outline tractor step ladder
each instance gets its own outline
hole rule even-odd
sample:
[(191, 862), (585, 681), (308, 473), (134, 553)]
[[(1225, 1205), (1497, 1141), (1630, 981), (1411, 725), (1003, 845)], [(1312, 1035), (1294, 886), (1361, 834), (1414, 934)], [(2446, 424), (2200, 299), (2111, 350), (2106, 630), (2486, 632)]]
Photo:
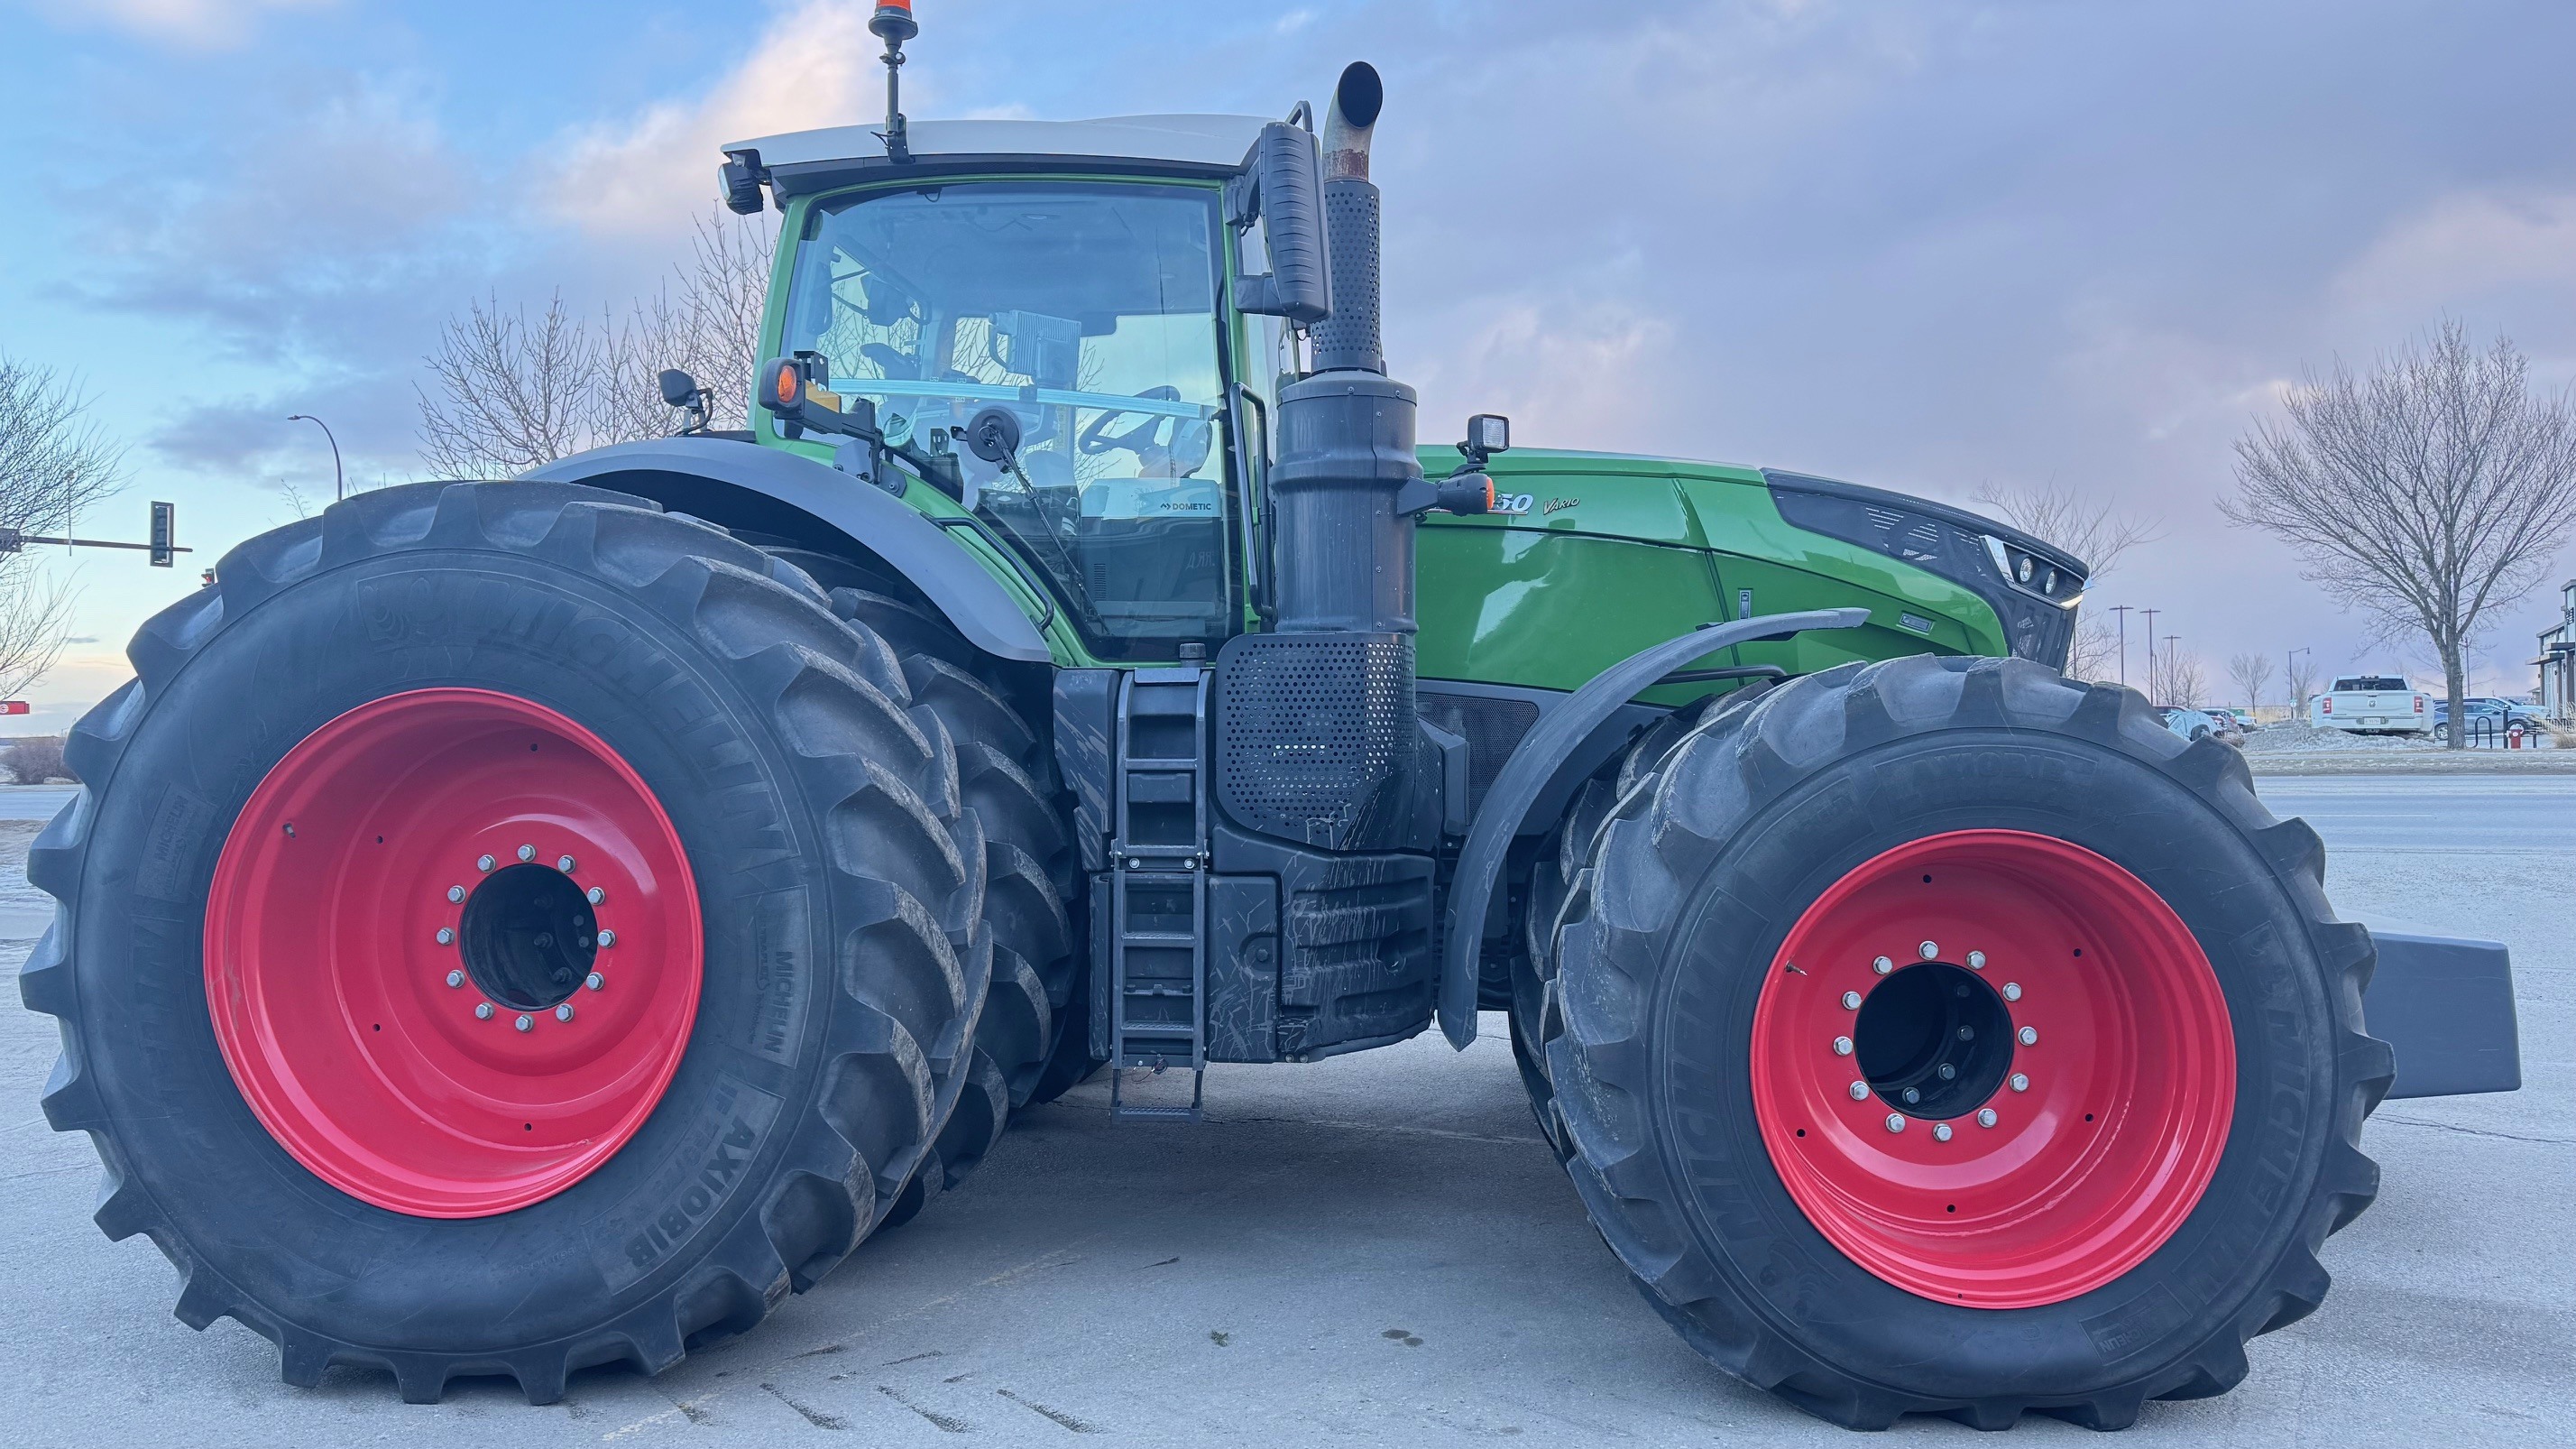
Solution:
[[(1204, 1001), (1208, 923), (1209, 760), (1209, 673), (1200, 667), (1132, 670), (1120, 688), (1110, 895), (1112, 1116), (1119, 1120), (1200, 1121), (1206, 1056)], [(1121, 1079), (1127, 1069), (1150, 1068), (1157, 1074), (1184, 1066), (1194, 1074), (1189, 1105), (1135, 1105), (1124, 1100)]]

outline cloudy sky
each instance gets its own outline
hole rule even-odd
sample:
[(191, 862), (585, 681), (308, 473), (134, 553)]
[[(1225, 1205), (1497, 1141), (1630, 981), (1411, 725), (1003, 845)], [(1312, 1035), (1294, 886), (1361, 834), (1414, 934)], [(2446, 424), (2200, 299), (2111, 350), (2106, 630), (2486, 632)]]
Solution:
[[(911, 114), (1070, 117), (1166, 110), (1281, 114), (1359, 57), (1388, 76), (1376, 176), (1388, 190), (1390, 351), (1437, 432), (1473, 409), (1512, 413), (1520, 442), (1762, 462), (1962, 500), (1982, 485), (2077, 487), (2163, 519), (2164, 540), (2131, 558), (2094, 601), (2151, 605), (2213, 672), (2231, 651), (2311, 646), (2329, 670), (2393, 657), (2314, 592), (2278, 546), (2220, 521), (2233, 441), (2309, 368), (2369, 360), (2447, 316), (2520, 343), (2545, 387), (2576, 380), (2576, 7), (2558, 3), (1977, 4), (1966, 1), (1360, 0), (1254, 6), (1223, 0), (918, 0), (926, 31), (906, 72)], [(0, 0), (0, 133), (13, 185), (0, 240), (0, 351), (79, 374), (132, 449), (130, 488), (85, 521), (93, 532), (138, 537), (148, 498), (173, 499), (198, 561), (294, 514), (280, 484), (328, 496), (330, 455), (300, 410), (334, 425), (356, 481), (414, 476), (420, 360), (442, 319), (476, 297), (618, 304), (653, 283), (709, 208), (718, 141), (870, 117), (882, 101), (863, 5), (841, 0), (373, 3), (369, 0)], [(116, 684), (131, 628), (195, 578), (100, 554), (77, 562), (83, 643), (33, 695), (53, 726)], [(2546, 591), (2492, 631), (2487, 684), (2522, 689)]]

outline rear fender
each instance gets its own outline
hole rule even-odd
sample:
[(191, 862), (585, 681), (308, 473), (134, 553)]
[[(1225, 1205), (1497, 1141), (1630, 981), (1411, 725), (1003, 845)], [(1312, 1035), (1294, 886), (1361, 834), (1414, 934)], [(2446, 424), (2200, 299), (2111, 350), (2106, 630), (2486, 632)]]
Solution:
[(1000, 659), (1044, 663), (1052, 657), (1036, 626), (1006, 588), (925, 516), (885, 491), (853, 475), (790, 452), (722, 438), (682, 436), (588, 450), (532, 471), (527, 480), (577, 482), (652, 499), (669, 509), (724, 526), (786, 537), (814, 550), (862, 559), (907, 581), (975, 647)]

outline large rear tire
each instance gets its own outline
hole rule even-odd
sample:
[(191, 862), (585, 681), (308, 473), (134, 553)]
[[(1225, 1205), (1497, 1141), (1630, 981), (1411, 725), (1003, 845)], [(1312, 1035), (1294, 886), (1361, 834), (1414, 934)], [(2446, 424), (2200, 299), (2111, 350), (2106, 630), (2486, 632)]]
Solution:
[(828, 592), (834, 613), (889, 640), (901, 653), (917, 706), (938, 716), (955, 741), (965, 803), (980, 819), (989, 862), (986, 920), (994, 945), (994, 984), (976, 1035), (977, 1056), (964, 1100), (935, 1145), (941, 1170), (919, 1178), (889, 1216), (888, 1227), (909, 1221), (935, 1193), (960, 1185), (998, 1140), (1014, 1110), (1053, 1099), (1090, 1071), (1075, 857), (1063, 789), (1048, 734), (1029, 723), (1029, 714), (1046, 706), (1045, 694), (1005, 675), (928, 607), (889, 591), (899, 586), (841, 558), (798, 548), (771, 547), (771, 555), (798, 568)]
[(534, 1403), (559, 1398), (569, 1371), (619, 1360), (658, 1373), (697, 1342), (747, 1328), (853, 1250), (922, 1174), (968, 1080), (991, 966), (984, 845), (942, 717), (914, 700), (911, 663), (873, 632), (835, 617), (809, 580), (717, 530), (598, 489), (518, 483), (408, 486), (362, 495), (227, 554), (214, 585), (154, 617), (129, 649), (138, 677), (80, 722), (67, 751), (85, 789), (35, 843), (29, 876), (61, 901), (55, 925), (20, 979), (27, 1005), (60, 1017), (63, 1051), (43, 1103), (56, 1129), (90, 1131), (108, 1172), (96, 1220), (112, 1239), (147, 1233), (180, 1270), (179, 1318), (197, 1328), (228, 1315), (277, 1342), (285, 1379), (309, 1386), (335, 1361), (390, 1370), (406, 1400), (434, 1401), (455, 1375), (511, 1375)]
[(1709, 719), (1616, 801), (1552, 926), (1553, 974), (1530, 1024), (1578, 1192), (1652, 1305), (1713, 1362), (1837, 1424), (1873, 1429), (1920, 1411), (1999, 1429), (2033, 1409), (2099, 1428), (2125, 1427), (2148, 1399), (2216, 1395), (2245, 1375), (2245, 1341), (2313, 1311), (2329, 1284), (2317, 1250), (2373, 1198), (2378, 1171), (2357, 1147), (2361, 1123), (2390, 1082), (2390, 1052), (2360, 1030), (2359, 997), (2373, 958), (2367, 932), (2332, 918), (2314, 832), (2266, 813), (2235, 750), (2172, 737), (2134, 692), (2072, 683), (2026, 661), (1927, 657), (1829, 670)]

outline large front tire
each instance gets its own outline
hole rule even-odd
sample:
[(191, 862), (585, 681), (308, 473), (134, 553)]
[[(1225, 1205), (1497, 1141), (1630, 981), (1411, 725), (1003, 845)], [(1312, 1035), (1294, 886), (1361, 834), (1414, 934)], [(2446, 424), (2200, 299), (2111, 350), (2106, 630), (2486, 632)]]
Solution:
[(59, 1016), (64, 1050), (43, 1101), (54, 1127), (91, 1132), (108, 1172), (97, 1221), (112, 1239), (147, 1233), (181, 1271), (178, 1317), (197, 1328), (228, 1315), (277, 1342), (285, 1379), (309, 1386), (335, 1361), (389, 1369), (406, 1400), (434, 1401), (453, 1375), (508, 1374), (538, 1403), (560, 1397), (569, 1371), (619, 1360), (656, 1373), (697, 1342), (746, 1328), (853, 1250), (915, 1181), (965, 1087), (990, 969), (983, 844), (944, 725), (914, 701), (903, 658), (878, 635), (834, 617), (809, 580), (719, 531), (597, 489), (522, 483), (407, 486), (365, 495), (235, 549), (210, 587), (154, 617), (129, 650), (139, 677), (81, 721), (67, 750), (85, 790), (35, 843), (29, 875), (61, 901), (56, 924), (20, 978), (27, 1005)]
[(2318, 1247), (2371, 1201), (2378, 1177), (2357, 1136), (2391, 1075), (2389, 1050), (2360, 1031), (2360, 992), (2373, 958), (2366, 931), (2334, 920), (2321, 892), (2322, 850), (2312, 831), (2264, 811), (2234, 750), (2175, 739), (2132, 692), (2072, 683), (2025, 661), (1920, 658), (1829, 670), (1718, 717), (1673, 748), (1607, 819), (1549, 934), (1555, 970), (1533, 1026), (1577, 1190), (1652, 1305), (1713, 1362), (1833, 1422), (1870, 1429), (1925, 1411), (1994, 1429), (2033, 1409), (2104, 1429), (2127, 1425), (2147, 1400), (2223, 1393), (2246, 1373), (2245, 1340), (2314, 1310), (2328, 1287)]

